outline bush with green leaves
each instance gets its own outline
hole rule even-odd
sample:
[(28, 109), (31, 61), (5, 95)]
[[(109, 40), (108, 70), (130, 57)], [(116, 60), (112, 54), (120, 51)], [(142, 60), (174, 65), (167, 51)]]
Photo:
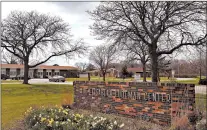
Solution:
[(31, 130), (119, 130), (125, 125), (115, 120), (111, 120), (103, 117), (97, 116), (92, 115), (88, 116), (81, 115), (77, 113), (73, 113), (70, 109), (65, 109), (56, 107), (52, 108), (46, 108), (42, 107), (41, 109), (34, 109), (30, 107), (25, 114), (25, 119), (24, 121), (26, 129)]

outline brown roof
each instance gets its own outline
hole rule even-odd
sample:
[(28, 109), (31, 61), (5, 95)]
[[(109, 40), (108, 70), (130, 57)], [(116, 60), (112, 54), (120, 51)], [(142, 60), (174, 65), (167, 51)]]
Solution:
[(20, 64), (1, 64), (1, 68), (24, 68), (24, 66)]
[[(143, 72), (143, 68), (139, 67), (135, 68), (127, 68), (127, 71), (130, 72)], [(147, 69), (146, 72), (149, 72)]]
[(40, 69), (55, 69), (66, 70), (70, 69), (71, 70), (78, 70), (78, 68), (71, 66), (51, 66), (45, 65), (41, 65), (37, 67)]
[[(35, 68), (40, 69), (51, 69), (66, 70), (78, 70), (78, 68), (71, 66), (54, 66), (44, 65), (40, 65)], [(1, 68), (24, 68), (24, 65), (20, 64), (1, 64)]]

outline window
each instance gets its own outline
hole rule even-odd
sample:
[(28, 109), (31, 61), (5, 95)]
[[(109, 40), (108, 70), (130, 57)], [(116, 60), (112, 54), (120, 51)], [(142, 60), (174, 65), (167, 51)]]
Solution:
[(48, 75), (48, 72), (46, 72), (46, 75)]
[(6, 74), (6, 70), (5, 69), (1, 69), (1, 74)]
[(14, 76), (15, 74), (16, 76), (16, 70), (10, 70), (10, 75)]
[(51, 75), (51, 72), (49, 72), (49, 75)]

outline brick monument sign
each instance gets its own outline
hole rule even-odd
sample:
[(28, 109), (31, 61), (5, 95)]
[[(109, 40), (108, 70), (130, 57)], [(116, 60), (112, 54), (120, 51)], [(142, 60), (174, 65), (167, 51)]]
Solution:
[(164, 125), (168, 125), (171, 123), (171, 119), (175, 116), (179, 116), (182, 113), (189, 113), (193, 112), (193, 108), (195, 104), (195, 85), (191, 84), (166, 83), (159, 83), (128, 82), (104, 82), (82, 81), (76, 81), (73, 83), (75, 88), (74, 95), (75, 95), (74, 102), (74, 106), (78, 108), (108, 113), (112, 113), (119, 114), (136, 118), (141, 118), (141, 119), (153, 122)]

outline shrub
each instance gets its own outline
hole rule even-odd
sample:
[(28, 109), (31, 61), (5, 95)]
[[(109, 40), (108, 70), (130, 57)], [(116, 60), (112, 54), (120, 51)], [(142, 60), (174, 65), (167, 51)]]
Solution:
[(172, 124), (170, 130), (193, 130), (193, 128), (189, 121), (188, 116), (186, 115), (184, 115), (180, 117), (174, 117), (172, 121)]
[(206, 130), (207, 122), (206, 124), (206, 119), (202, 119), (204, 120), (199, 120), (201, 121), (197, 122), (196, 127), (197, 130)]
[(34, 109), (30, 108), (26, 113), (24, 122), (25, 124), (26, 129), (33, 130), (80, 130), (118, 130), (125, 125), (114, 120), (110, 120), (106, 118), (102, 117), (92, 116), (94, 115), (87, 116), (81, 115), (77, 113), (73, 113), (70, 109), (56, 108), (58, 107), (50, 108), (44, 108), (44, 107), (40, 109)]

